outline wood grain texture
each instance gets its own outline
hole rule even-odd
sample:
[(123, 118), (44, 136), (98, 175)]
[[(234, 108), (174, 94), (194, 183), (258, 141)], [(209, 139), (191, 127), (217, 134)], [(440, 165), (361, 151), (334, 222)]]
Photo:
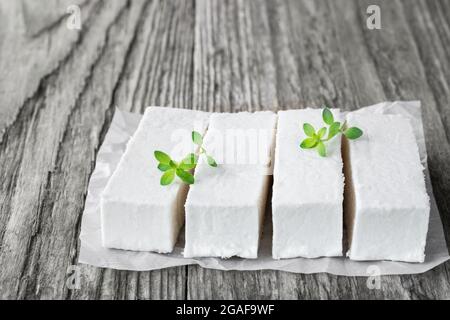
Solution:
[(70, 6), (76, 6), (83, 8), (90, 3), (86, 0), (47, 0), (44, 6), (41, 1), (27, 0), (15, 1), (22, 4), (23, 21), (26, 28), (27, 36), (36, 37), (46, 32), (50, 29), (58, 26), (67, 16), (70, 12), (68, 10)]
[[(71, 266), (76, 265), (79, 251), (78, 236), (89, 178), (95, 166), (96, 154), (108, 129), (116, 106), (128, 111), (142, 112), (149, 104), (221, 112), (289, 109), (330, 104), (348, 110), (385, 100), (418, 99), (422, 101), (430, 171), (436, 198), (444, 223), (447, 239), (450, 233), (450, 146), (449, 141), (450, 131), (450, 68), (450, 3), (445, 0), (386, 1), (278, 0), (211, 0), (167, 1), (161, 0), (69, 1), (61, 0), (45, 6), (42, 1), (6, 0), (0, 4), (0, 298), (15, 299), (216, 299), (450, 299), (449, 262), (421, 275), (389, 276), (381, 277), (381, 290), (368, 290), (365, 278), (332, 276), (327, 274), (303, 275), (275, 271), (229, 272), (203, 269), (197, 266), (181, 267), (149, 272), (132, 272), (103, 269), (80, 265), (81, 277), (80, 289), (71, 290), (67, 285)], [(69, 3), (82, 7), (82, 30), (76, 31), (66, 29), (65, 10)], [(366, 9), (369, 4), (381, 5), (382, 30), (366, 29)]]
[[(58, 69), (59, 63), (65, 59), (79, 42), (79, 32), (71, 32), (62, 26), (49, 29), (40, 36), (35, 38), (28, 35), (28, 30), (38, 28), (31, 20), (27, 20), (25, 10), (27, 5), (21, 1), (11, 0), (0, 1), (0, 69), (2, 73), (0, 79), (0, 143), (3, 139), (4, 130), (12, 124), (27, 100), (35, 94), (43, 80)], [(88, 21), (91, 14), (96, 12), (97, 2), (93, 1), (84, 7), (83, 16)], [(39, 18), (39, 13), (43, 13), (45, 5), (40, 4), (41, 10), (34, 14), (39, 21), (47, 21)], [(38, 4), (34, 1), (34, 5)]]

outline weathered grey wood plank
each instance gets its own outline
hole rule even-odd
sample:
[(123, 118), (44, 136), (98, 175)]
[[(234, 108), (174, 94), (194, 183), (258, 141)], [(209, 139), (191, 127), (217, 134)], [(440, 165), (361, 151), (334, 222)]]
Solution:
[[(0, 1), (0, 69), (2, 73), (0, 80), (0, 143), (3, 139), (4, 130), (13, 123), (26, 101), (36, 95), (39, 87), (45, 78), (50, 76), (76, 47), (80, 40), (80, 32), (73, 30), (68, 30), (63, 22), (48, 30), (39, 37), (31, 37), (27, 30), (35, 26), (30, 21), (27, 27), (24, 9), (26, 6), (20, 1), (12, 0)], [(99, 4), (97, 0), (87, 2), (83, 9), (83, 18), (88, 24), (92, 14), (96, 14)], [(45, 11), (51, 14), (58, 8), (45, 8), (41, 3), (38, 15)], [(46, 21), (41, 19), (37, 15), (35, 20)], [(39, 5), (36, 1), (32, 3)]]
[[(14, 2), (22, 3), (23, 17), (27, 33), (29, 36), (34, 37), (40, 34), (48, 31), (48, 29), (58, 26), (67, 15), (69, 6), (77, 6), (81, 8), (87, 4), (87, 0), (48, 0), (44, 2), (32, 0), (22, 0)], [(10, 1), (12, 0), (5, 0)]]
[[(74, 111), (80, 107), (80, 99), (90, 84), (92, 68), (98, 63), (104, 53), (106, 35), (115, 20), (122, 15), (126, 7), (126, 1), (120, 1), (99, 6), (96, 19), (87, 22), (80, 42), (74, 51), (54, 73), (43, 81), (37, 95), (29, 100), (23, 108), (17, 120), (26, 130), (16, 130), (14, 125), (6, 132), (7, 138), (2, 145), (0, 159), (1, 165), (1, 176), (7, 179), (17, 164), (8, 162), (10, 154), (16, 154), (17, 147), (21, 147), (19, 163), (14, 189), (10, 190), (2, 186), (2, 192), (11, 194), (9, 201), (2, 206), (2, 217), (9, 217), (1, 227), (2, 245), (0, 253), (0, 263), (3, 267), (0, 276), (1, 296), (7, 298), (18, 298), (28, 295), (35, 295), (39, 297), (61, 297), (64, 291), (65, 270), (71, 254), (73, 255), (70, 238), (75, 239), (78, 215), (71, 215), (71, 206), (81, 208), (83, 203), (83, 190), (78, 190), (77, 196), (64, 189), (53, 189), (57, 172), (59, 150), (65, 142), (64, 138), (67, 134), (66, 127), (72, 123), (71, 117)], [(40, 277), (45, 277), (45, 270), (38, 270), (42, 273), (35, 274), (36, 268), (45, 268), (45, 264), (53, 266), (49, 280), (55, 285), (46, 285), (46, 278), (42, 283)], [(79, 164), (75, 163), (70, 172), (87, 181), (87, 175), (77, 171)], [(59, 199), (54, 197), (58, 192), (66, 205), (58, 210), (52, 210)], [(11, 135), (11, 129), (16, 135)]]
[[(450, 52), (445, 50), (450, 43), (450, 37), (445, 38), (445, 34), (438, 30), (446, 29), (450, 30), (449, 18), (444, 19), (442, 15), (448, 17), (449, 11), (445, 12), (445, 7), (441, 7), (438, 1), (417, 1), (416, 5), (412, 6), (405, 2), (402, 2), (405, 14), (405, 18), (408, 22), (413, 37), (417, 47), (418, 53), (423, 64), (424, 70), (428, 84), (436, 102), (436, 107), (442, 120), (447, 136), (447, 140), (449, 139), (450, 125), (450, 108), (448, 108), (450, 100), (450, 90), (449, 86), (450, 80)], [(443, 44), (446, 39), (448, 44)], [(440, 37), (441, 33), (444, 38)]]
[[(225, 112), (245, 110), (255, 111), (263, 108), (275, 110), (278, 104), (276, 96), (276, 77), (272, 53), (270, 49), (270, 35), (267, 14), (264, 10), (264, 3), (238, 1), (234, 3), (226, 1), (196, 1), (195, 30), (194, 75), (194, 85), (193, 92), (194, 108), (207, 111)], [(261, 14), (261, 19), (251, 19), (251, 14)], [(261, 11), (257, 13), (254, 9), (261, 4)], [(253, 6), (253, 11), (249, 10)]]
[[(38, 298), (51, 298), (69, 295), (68, 289), (65, 285), (67, 277), (67, 268), (71, 265), (76, 265), (78, 252), (78, 235), (87, 183), (95, 158), (95, 153), (98, 146), (105, 116), (107, 110), (114, 108), (112, 101), (113, 93), (121, 76), (130, 48), (136, 35), (136, 30), (139, 18), (142, 14), (143, 1), (128, 2), (124, 1), (125, 7), (119, 14), (106, 32), (105, 42), (98, 60), (92, 65), (86, 86), (80, 94), (69, 118), (62, 141), (59, 146), (55, 168), (51, 176), (50, 187), (47, 196), (43, 201), (52, 203), (48, 209), (43, 211), (43, 217), (52, 216), (51, 220), (41, 222), (45, 226), (51, 230), (42, 233), (43, 242), (48, 244), (40, 250), (40, 256), (36, 264), (39, 268), (35, 271), (38, 275), (37, 280), (37, 287), (55, 287), (60, 288), (64, 291), (49, 295), (37, 294)], [(55, 251), (60, 251), (63, 258), (58, 266), (55, 262), (49, 263), (49, 255)], [(78, 196), (79, 200), (75, 202), (71, 199), (63, 196), (68, 192), (73, 196)], [(64, 243), (70, 244), (70, 250), (63, 256)], [(85, 281), (81, 281), (80, 290), (87, 285)], [(58, 221), (56, 217), (63, 218), (66, 222)], [(66, 240), (71, 233), (71, 244)], [(87, 132), (87, 136), (81, 135), (80, 132)], [(67, 223), (68, 217), (72, 218), (71, 223)], [(102, 279), (107, 278), (108, 274), (103, 274)], [(55, 270), (59, 271), (57, 277), (55, 277)], [(81, 274), (86, 277), (87, 270)], [(69, 233), (71, 229), (77, 232)]]

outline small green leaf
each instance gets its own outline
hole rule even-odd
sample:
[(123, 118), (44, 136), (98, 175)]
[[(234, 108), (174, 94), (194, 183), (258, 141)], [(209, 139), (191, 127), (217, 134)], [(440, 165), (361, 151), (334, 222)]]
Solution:
[(164, 186), (170, 185), (173, 181), (175, 176), (175, 170), (167, 170), (162, 176), (160, 182), (161, 185)]
[(184, 182), (187, 184), (194, 184), (195, 182), (194, 176), (190, 173), (181, 169), (177, 169), (176, 172), (177, 176)]
[(158, 169), (163, 172), (165, 172), (169, 170), (170, 169), (172, 168), (168, 165), (166, 165), (161, 163), (158, 165)]
[(344, 134), (347, 138), (352, 140), (357, 139), (363, 135), (363, 131), (360, 129), (356, 127), (352, 127), (348, 129), (344, 132)]
[(192, 153), (191, 153), (182, 160), (179, 166), (180, 169), (185, 170), (191, 170), (195, 168), (198, 162), (198, 157), (196, 154)]
[(169, 162), (169, 166), (173, 169), (177, 169), (178, 167), (178, 165), (175, 161), (171, 160)]
[(325, 144), (321, 141), (319, 142), (318, 142), (317, 146), (317, 150), (320, 156), (325, 157), (326, 157), (327, 153), (326, 154), (326, 149)]
[(309, 149), (313, 148), (317, 145), (318, 141), (317, 139), (313, 138), (306, 138), (301, 142), (300, 147), (304, 149)]
[(168, 165), (169, 164), (171, 160), (170, 156), (163, 152), (159, 151), (155, 151), (154, 154), (155, 157), (160, 163)]
[(329, 131), (328, 137), (327, 139), (329, 140), (333, 138), (335, 136), (340, 132), (340, 126), (341, 126), (340, 122), (335, 122), (330, 126)]
[(334, 123), (334, 117), (332, 113), (329, 108), (325, 108), (322, 113), (323, 120), (326, 124), (331, 125)]
[(311, 124), (307, 123), (304, 123), (303, 128), (304, 131), (307, 136), (312, 137), (313, 137), (315, 133), (315, 129), (314, 128)]
[(208, 155), (207, 156), (207, 160), (208, 164), (212, 167), (216, 167), (218, 166), (214, 158)]
[(319, 140), (326, 134), (327, 130), (327, 129), (328, 128), (324, 127), (319, 130), (317, 135)]
[(196, 145), (201, 146), (203, 143), (203, 139), (201, 134), (195, 131), (193, 131), (192, 134), (192, 140)]

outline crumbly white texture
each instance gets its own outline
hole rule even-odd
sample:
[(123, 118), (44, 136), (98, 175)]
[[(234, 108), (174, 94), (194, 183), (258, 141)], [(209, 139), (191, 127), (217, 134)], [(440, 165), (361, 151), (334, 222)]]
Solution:
[(170, 154), (174, 160), (179, 160), (189, 152), (183, 146), (192, 146), (191, 133), (194, 129), (202, 133), (206, 130), (209, 114), (203, 112), (180, 109), (148, 107), (135, 133), (128, 143), (126, 150), (108, 183), (101, 197), (102, 238), (104, 247), (137, 251), (153, 251), (161, 253), (167, 253), (172, 251), (183, 223), (183, 206), (187, 191), (187, 187), (176, 179), (171, 186), (160, 186), (160, 180), (162, 173), (157, 169), (158, 162), (154, 157), (154, 151), (159, 150)]
[[(270, 162), (274, 139), (277, 115), (271, 112), (264, 112), (248, 113), (244, 112), (235, 114), (212, 114), (204, 143), (206, 150), (211, 153), (219, 163), (218, 168), (212, 168), (203, 162), (198, 165), (195, 174), (196, 183), (190, 187), (185, 207), (186, 211), (186, 244), (184, 252), (184, 257), (217, 257), (228, 258), (234, 256), (246, 258), (257, 258), (259, 242), (265, 210), (266, 201), (270, 178), (262, 172), (261, 167)], [(240, 154), (236, 154), (237, 148), (231, 152), (227, 149), (226, 138), (240, 130), (254, 130), (265, 133), (261, 137), (259, 164), (249, 164), (244, 160), (240, 164), (230, 163), (226, 158), (222, 159), (221, 154), (236, 156), (236, 163)], [(217, 142), (224, 141), (222, 150), (217, 150)], [(249, 149), (253, 145), (252, 141), (247, 141)]]
[[(306, 136), (302, 128), (305, 122), (312, 124), (316, 130), (324, 126), (322, 118), (322, 110), (316, 109), (280, 111), (278, 115), (272, 207), (273, 223), (273, 249), (272, 254), (274, 259), (301, 257), (312, 258), (324, 256), (342, 256), (343, 220), (343, 195), (344, 189), (343, 166), (341, 155), (341, 140), (338, 136), (326, 143), (328, 157), (320, 157), (316, 149), (304, 150), (299, 147), (300, 143)], [(340, 110), (332, 109), (336, 121), (340, 120)]]
[(348, 255), (352, 260), (393, 260), (411, 262), (423, 262), (428, 227), (430, 206), (425, 184), (423, 170), (420, 160), (418, 148), (411, 125), (408, 119), (395, 115), (361, 115), (350, 113), (347, 117), (349, 126), (356, 126), (364, 130), (364, 135), (360, 139), (348, 142), (354, 198), (354, 204), (355, 213), (351, 246)]

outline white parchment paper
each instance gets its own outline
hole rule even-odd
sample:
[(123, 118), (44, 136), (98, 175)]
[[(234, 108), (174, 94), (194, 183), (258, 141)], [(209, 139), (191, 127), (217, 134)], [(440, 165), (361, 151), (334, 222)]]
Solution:
[(360, 109), (354, 112), (371, 113), (400, 114), (410, 119), (413, 123), (422, 161), (425, 168), (427, 189), (431, 199), (431, 211), (426, 250), (426, 259), (423, 264), (386, 261), (356, 262), (343, 257), (310, 259), (300, 258), (281, 260), (272, 260), (271, 255), (271, 240), (272, 236), (270, 211), (267, 213), (259, 253), (259, 258), (254, 260), (250, 259), (233, 258), (225, 260), (217, 258), (207, 258), (185, 259), (182, 255), (184, 244), (184, 229), (181, 233), (173, 254), (161, 254), (146, 252), (135, 252), (103, 248), (101, 242), (100, 204), (100, 196), (124, 151), (128, 141), (136, 129), (141, 118), (141, 115), (116, 110), (112, 123), (97, 157), (96, 167), (90, 180), (83, 218), (80, 237), (81, 245), (79, 263), (89, 264), (95, 266), (123, 270), (144, 271), (193, 264), (197, 264), (203, 267), (222, 270), (255, 270), (268, 269), (299, 273), (319, 273), (324, 272), (337, 275), (352, 276), (370, 276), (374, 271), (381, 275), (394, 274), (412, 274), (425, 272), (442, 263), (450, 258), (447, 249), (440, 217), (432, 191), (426, 161), (427, 157), (421, 115), (420, 102), (385, 102), (372, 106)]

